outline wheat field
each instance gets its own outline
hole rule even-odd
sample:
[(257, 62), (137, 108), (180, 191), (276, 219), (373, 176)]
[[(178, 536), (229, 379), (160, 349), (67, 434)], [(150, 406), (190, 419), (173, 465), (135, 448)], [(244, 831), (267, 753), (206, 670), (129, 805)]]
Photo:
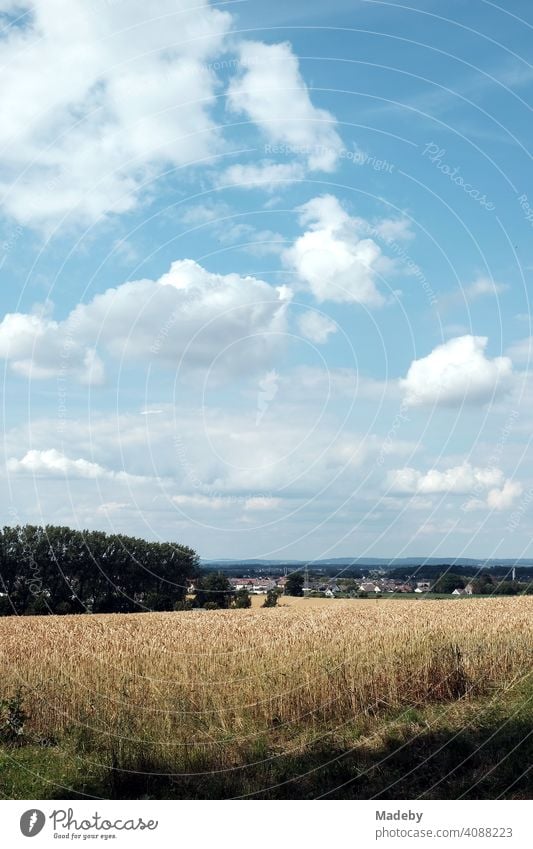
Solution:
[(93, 750), (144, 753), (143, 757), (223, 764), (237, 763), (240, 750), (262, 735), (294, 745), (303, 745), (323, 728), (340, 728), (360, 716), (379, 716), (380, 712), (432, 702), (465, 700), (505, 688), (531, 671), (533, 597), (441, 601), (340, 601), (311, 605), (301, 603), (270, 610), (203, 611), (118, 615), (0, 618), (0, 696), (4, 698), (20, 691), (27, 716), (27, 731), (37, 739), (74, 734)]

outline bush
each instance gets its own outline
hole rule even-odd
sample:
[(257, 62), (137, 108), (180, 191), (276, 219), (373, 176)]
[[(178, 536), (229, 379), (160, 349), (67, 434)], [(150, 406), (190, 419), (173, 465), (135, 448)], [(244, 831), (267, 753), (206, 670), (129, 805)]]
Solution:
[(273, 588), (268, 590), (264, 601), (262, 607), (265, 608), (271, 608), (276, 607), (279, 599), (280, 592), (277, 588)]
[(27, 716), (23, 708), (22, 696), (19, 690), (14, 696), (0, 700), (0, 742), (6, 744), (14, 745), (23, 743), (23, 738), (24, 726), (27, 719)]
[(245, 589), (241, 589), (237, 591), (235, 596), (234, 607), (240, 609), (251, 608), (251, 601), (249, 592)]
[(218, 604), (217, 603), (212, 601), (204, 602), (203, 609), (208, 610), (216, 610), (220, 609)]
[(177, 600), (174, 605), (174, 611), (178, 612), (183, 611), (189, 611), (193, 609), (192, 603), (188, 600)]
[(0, 596), (0, 616), (7, 616), (16, 615), (14, 610), (11, 602), (8, 596)]

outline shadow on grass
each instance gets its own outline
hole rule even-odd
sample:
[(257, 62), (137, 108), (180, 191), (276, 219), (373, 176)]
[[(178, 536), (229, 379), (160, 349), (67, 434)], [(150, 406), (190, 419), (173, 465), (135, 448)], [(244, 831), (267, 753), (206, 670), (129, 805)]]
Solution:
[(198, 751), (193, 748), (189, 764), (175, 763), (170, 770), (192, 775), (168, 777), (168, 761), (164, 764), (143, 755), (135, 758), (94, 752), (87, 741), (66, 740), (61, 744), (44, 747), (32, 744), (0, 748), (0, 794), (6, 799), (71, 799), (93, 797), (107, 799), (225, 799), (243, 797), (262, 799), (386, 799), (460, 799), (531, 798), (533, 794), (533, 700), (530, 686), (522, 686), (502, 698), (476, 702), (458, 702), (407, 710), (400, 715), (383, 716), (379, 744), (375, 735), (367, 738), (354, 730), (351, 743), (324, 742), (294, 754), (279, 754), (281, 747), (275, 748), (274, 741), (260, 740), (238, 760), (236, 768), (220, 772), (212, 771), (214, 761), (200, 763)]
[(222, 773), (184, 777), (158, 776), (156, 764), (137, 763), (138, 772), (110, 769), (92, 782), (85, 777), (81, 786), (73, 783), (71, 793), (59, 792), (49, 798), (76, 798), (87, 793), (105, 798), (220, 799), (247, 796), (259, 799), (313, 799), (324, 796), (331, 799), (359, 799), (382, 798), (409, 799), (457, 799), (532, 798), (533, 731), (530, 722), (519, 720), (482, 728), (458, 730), (416, 731), (410, 739), (405, 732), (390, 736), (380, 748), (366, 748), (360, 744), (355, 751), (331, 747), (318, 747), (298, 756), (277, 757), (261, 765), (249, 766)]

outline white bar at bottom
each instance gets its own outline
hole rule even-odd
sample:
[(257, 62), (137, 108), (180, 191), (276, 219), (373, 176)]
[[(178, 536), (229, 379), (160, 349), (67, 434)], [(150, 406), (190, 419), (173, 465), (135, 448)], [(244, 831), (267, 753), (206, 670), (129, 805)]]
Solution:
[(82, 800), (78, 801), (0, 801), (2, 845), (6, 847), (79, 845), (151, 847), (189, 847), (210, 849), (222, 845), (237, 849), (266, 849), (302, 846), (308, 849), (365, 849), (369, 847), (423, 849), (427, 847), (511, 847), (533, 847), (531, 828), (525, 813), (531, 814), (531, 803), (527, 801), (248, 801), (137, 801)]

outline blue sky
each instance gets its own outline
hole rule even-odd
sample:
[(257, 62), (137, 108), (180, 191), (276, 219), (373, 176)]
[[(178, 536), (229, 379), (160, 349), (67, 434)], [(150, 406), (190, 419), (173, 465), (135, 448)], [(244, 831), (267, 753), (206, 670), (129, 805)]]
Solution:
[(4, 429), (2, 508), (3, 521), (68, 524), (186, 542), (206, 557), (451, 556), (533, 556), (530, 534), (533, 488), (531, 469), (530, 282), (533, 269), (533, 196), (530, 146), (533, 18), (528, 3), (457, 2), (199, 3), (59, 0), (0, 0), (0, 58), (3, 68), (0, 179), (0, 354), (3, 363)]

